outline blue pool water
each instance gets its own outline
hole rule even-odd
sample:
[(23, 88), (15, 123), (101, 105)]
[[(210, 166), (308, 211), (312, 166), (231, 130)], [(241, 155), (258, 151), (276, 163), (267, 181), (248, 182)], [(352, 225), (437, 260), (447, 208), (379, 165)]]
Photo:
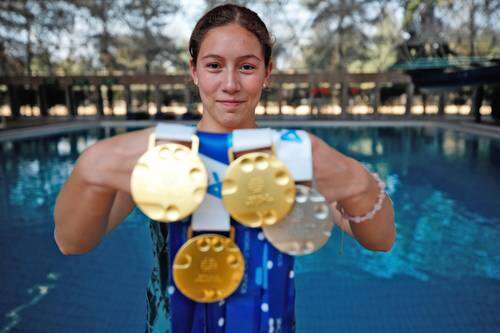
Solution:
[[(500, 325), (500, 141), (436, 128), (383, 128), (320, 128), (310, 130), (337, 149), (369, 165), (385, 179), (395, 207), (398, 234), (396, 243), (391, 253), (375, 253), (363, 249), (353, 240), (336, 230), (328, 244), (318, 253), (298, 259), (296, 263), (297, 311), (297, 332), (495, 332)], [(143, 330), (145, 319), (145, 290), (152, 263), (149, 229), (144, 217), (136, 211), (95, 249), (86, 255), (66, 257), (61, 255), (54, 244), (52, 212), (57, 193), (70, 172), (79, 153), (105, 134), (101, 129), (23, 141), (0, 143), (0, 332), (139, 332)]]

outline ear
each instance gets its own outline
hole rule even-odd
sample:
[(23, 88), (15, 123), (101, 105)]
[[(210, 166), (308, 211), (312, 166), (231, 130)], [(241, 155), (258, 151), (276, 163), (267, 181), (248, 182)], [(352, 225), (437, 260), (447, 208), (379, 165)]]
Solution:
[(191, 58), (189, 62), (190, 73), (193, 81), (195, 85), (198, 85), (198, 80), (197, 71), (196, 65), (193, 59)]
[(269, 86), (269, 81), (271, 73), (273, 69), (273, 63), (274, 62), (270, 61), (268, 67), (267, 66), (265, 75), (264, 84), (267, 86)]

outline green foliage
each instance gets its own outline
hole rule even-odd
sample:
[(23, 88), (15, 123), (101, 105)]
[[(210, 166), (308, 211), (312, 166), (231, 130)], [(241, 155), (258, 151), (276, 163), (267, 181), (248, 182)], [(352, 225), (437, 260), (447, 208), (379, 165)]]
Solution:
[(379, 15), (385, 4), (384, 2), (369, 0), (355, 0), (349, 1), (343, 0), (333, 1), (308, 0), (303, 2), (306, 7), (311, 11), (313, 16), (312, 27), (315, 31), (315, 37), (309, 46), (310, 51), (306, 56), (306, 62), (313, 68), (333, 68), (343, 70), (354, 69), (357, 65), (367, 63), (370, 46), (370, 27), (377, 23), (380, 19)]
[[(358, 72), (384, 71), (395, 63), (430, 57), (469, 56), (500, 57), (500, 1), (482, 0), (281, 0), (274, 1), (266, 0), (253, 1), (241, 0), (233, 3), (249, 6), (257, 11), (277, 38), (274, 51), (275, 62), (285, 64), (283, 69), (288, 68), (315, 70), (336, 69)], [(87, 74), (156, 73), (168, 70), (186, 71), (188, 67), (187, 39), (179, 39), (171, 19), (180, 12), (186, 13), (190, 3), (175, 0), (9, 0), (0, 2), (0, 75), (44, 75), (51, 74), (68, 75)], [(209, 9), (226, 1), (206, 0), (204, 7), (197, 11)], [(296, 17), (306, 17), (299, 25)]]
[(4, 58), (0, 70), (0, 75), (19, 74), (38, 74), (42, 72), (52, 72), (54, 60), (52, 56), (53, 51), (59, 48), (61, 35), (72, 29), (74, 22), (68, 2), (64, 0), (47, 0), (43, 1), (31, 0), (12, 0), (10, 1), (0, 1), (0, 59)]

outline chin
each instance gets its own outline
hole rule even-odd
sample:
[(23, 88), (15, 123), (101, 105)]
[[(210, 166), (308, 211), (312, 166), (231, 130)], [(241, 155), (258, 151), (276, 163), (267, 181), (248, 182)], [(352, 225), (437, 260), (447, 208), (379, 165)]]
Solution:
[(235, 117), (223, 117), (225, 118), (221, 119), (220, 124), (224, 127), (232, 130), (236, 129), (241, 128), (244, 122), (240, 119)]
[(219, 119), (219, 123), (226, 128), (228, 128), (232, 130), (244, 127), (248, 120), (240, 115), (241, 114), (233, 113), (224, 113)]

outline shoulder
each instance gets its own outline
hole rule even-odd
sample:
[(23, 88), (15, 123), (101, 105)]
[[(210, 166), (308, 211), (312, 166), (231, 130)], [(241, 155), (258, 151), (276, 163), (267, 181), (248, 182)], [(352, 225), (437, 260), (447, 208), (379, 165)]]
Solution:
[(323, 140), (320, 139), (320, 138), (313, 134), (307, 131), (306, 132), (308, 135), (311, 141), (311, 143), (316, 143)]

